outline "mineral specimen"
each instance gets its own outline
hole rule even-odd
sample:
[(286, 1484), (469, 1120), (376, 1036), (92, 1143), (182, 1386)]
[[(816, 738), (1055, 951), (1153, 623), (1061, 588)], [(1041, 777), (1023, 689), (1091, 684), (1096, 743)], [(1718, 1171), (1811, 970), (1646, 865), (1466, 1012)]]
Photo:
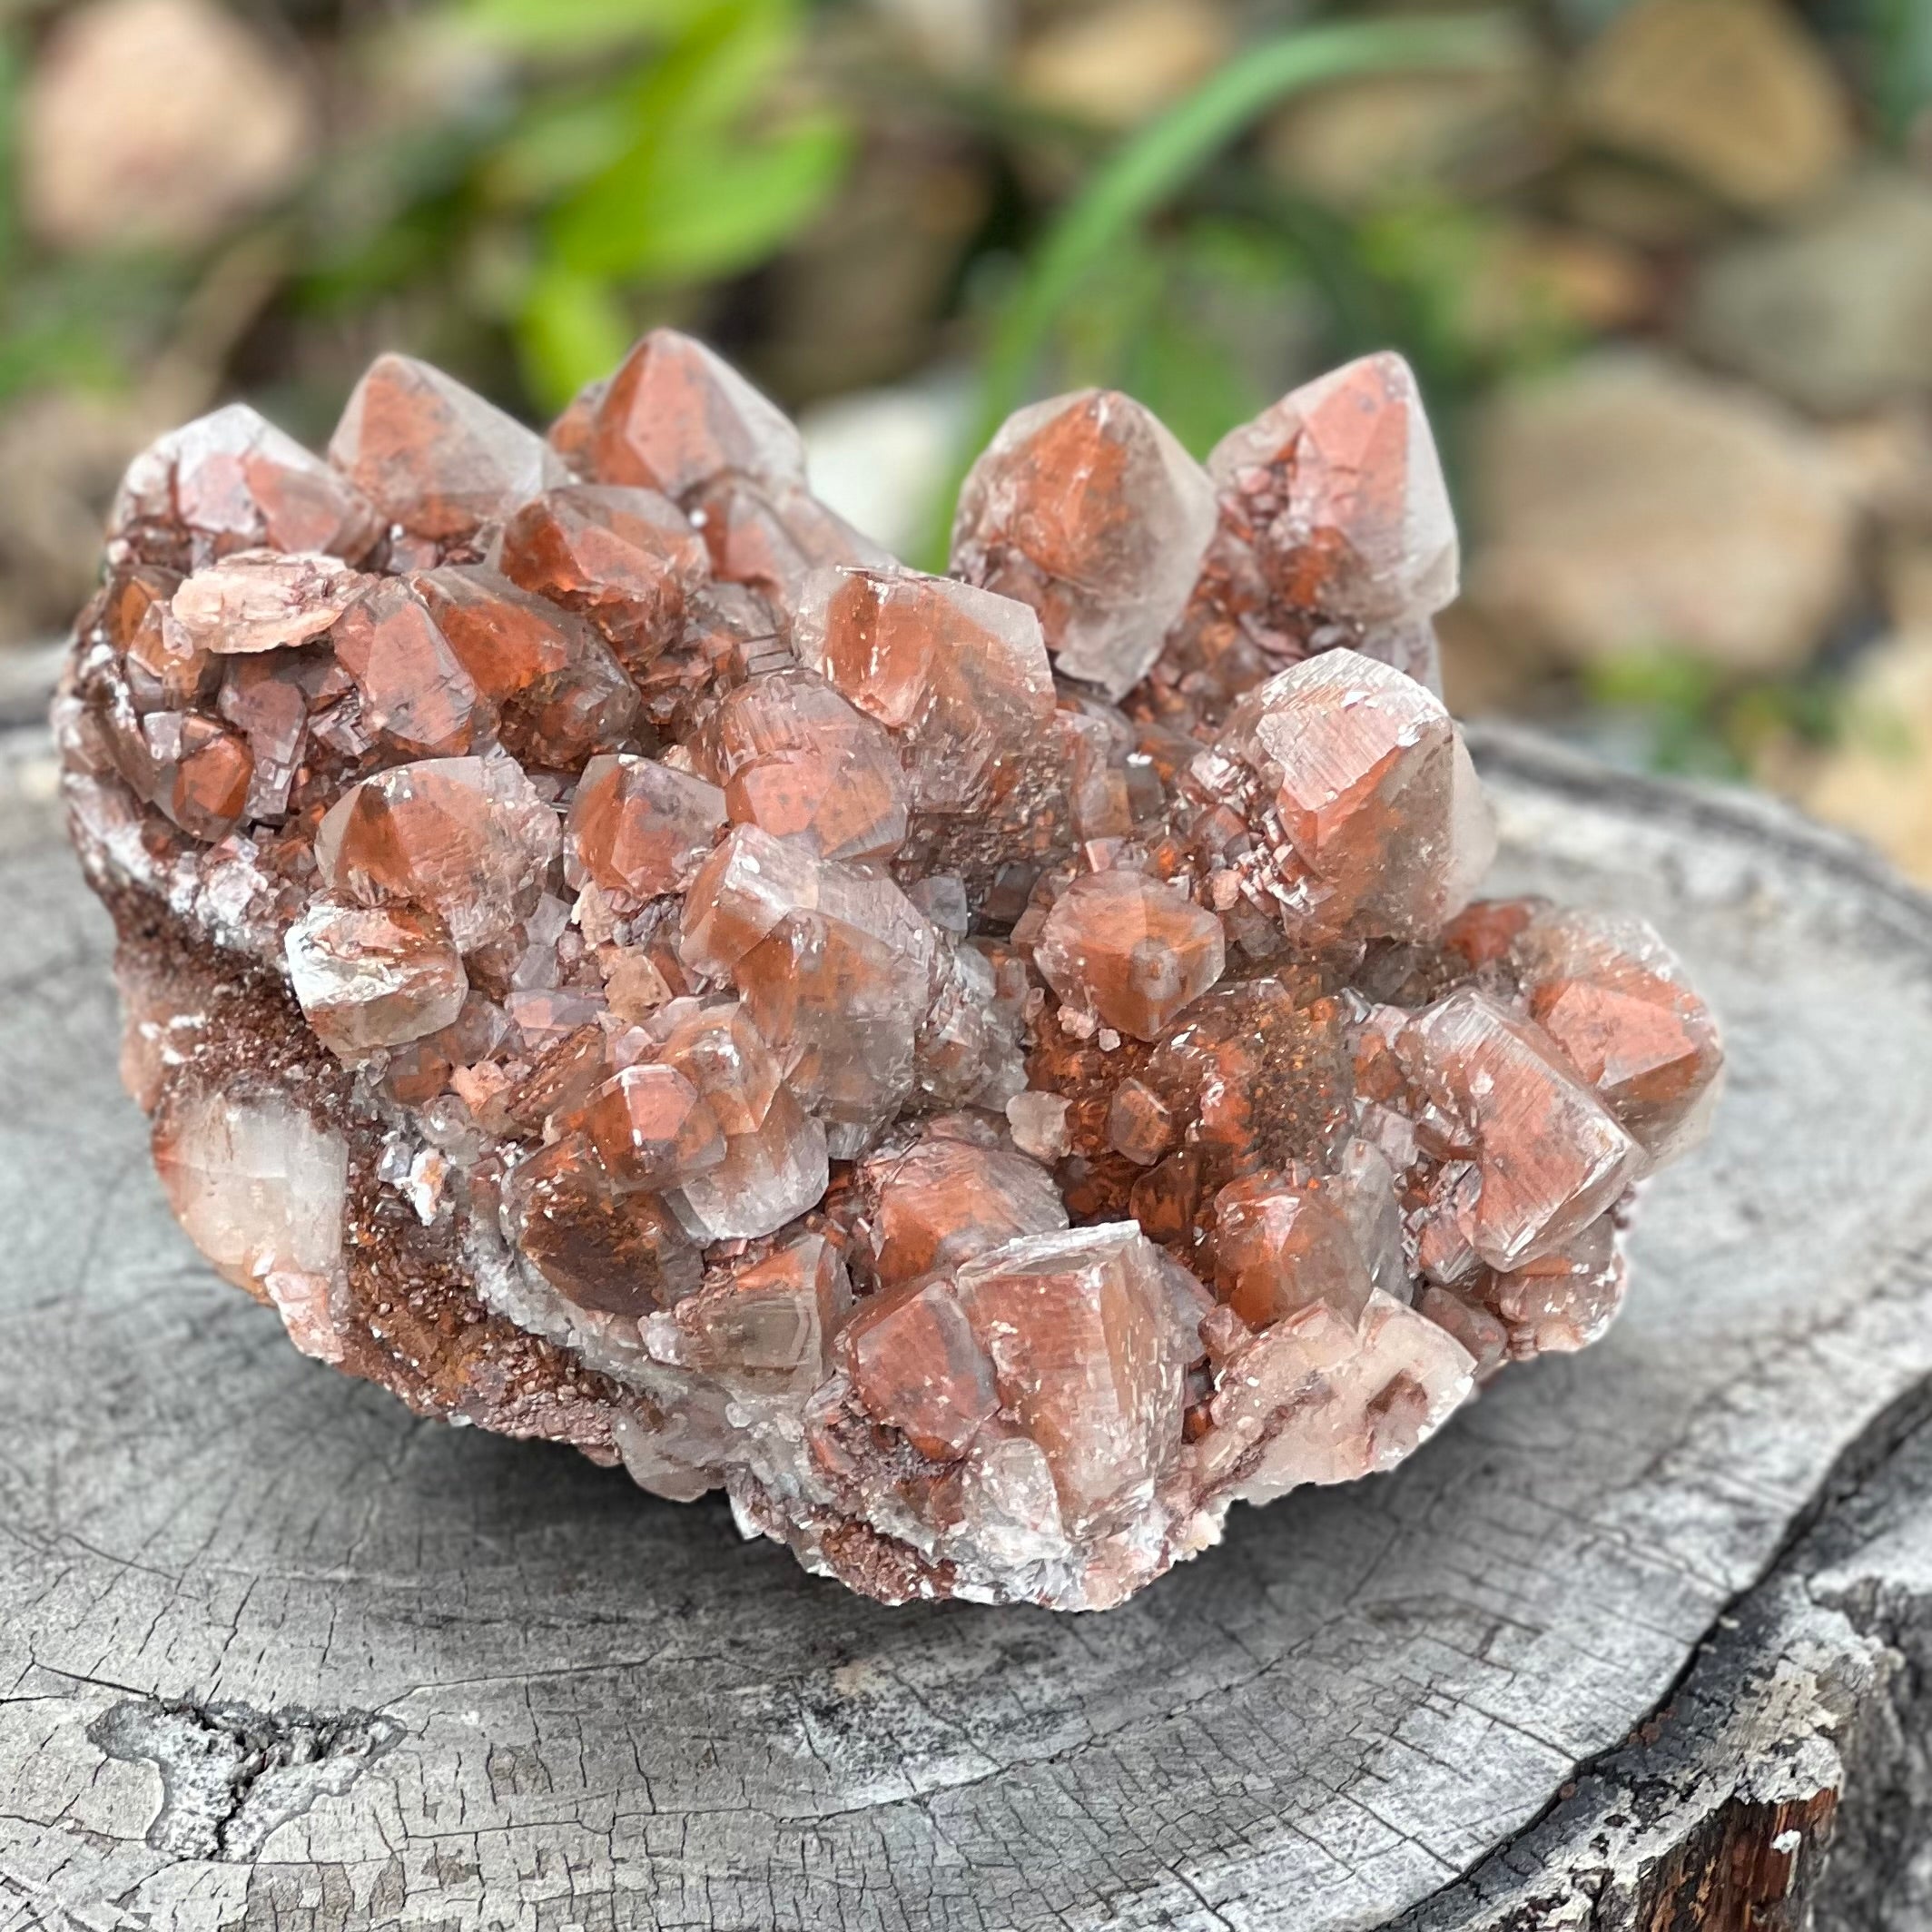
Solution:
[(384, 356), (357, 388), (324, 462), (238, 406), (165, 437), (132, 467), (56, 708), (75, 841), (119, 928), (126, 1084), (151, 1117), (156, 1168), (183, 1229), (224, 1276), (279, 1312), (298, 1348), (389, 1386), (419, 1411), (574, 1444), (674, 1500), (724, 1488), (742, 1525), (871, 1595), (1109, 1606), (1216, 1541), (1229, 1505), (1388, 1468), (1507, 1363), (1593, 1340), (1623, 1294), (1616, 1231), (1630, 1189), (1701, 1128), (1720, 1066), (1711, 1017), (1649, 929), (1527, 901), (1471, 902), (1492, 853), (1487, 815), (1464, 746), (1435, 694), (1431, 616), (1455, 590), (1455, 537), (1426, 424), (1406, 367), (1376, 355), (1296, 390), (1197, 464), (1138, 404), (1091, 390), (1026, 409), (1002, 429), (961, 492), (951, 578), (901, 567), (810, 497), (800, 439), (774, 407), (696, 342), (660, 330), (541, 439), (426, 365)]

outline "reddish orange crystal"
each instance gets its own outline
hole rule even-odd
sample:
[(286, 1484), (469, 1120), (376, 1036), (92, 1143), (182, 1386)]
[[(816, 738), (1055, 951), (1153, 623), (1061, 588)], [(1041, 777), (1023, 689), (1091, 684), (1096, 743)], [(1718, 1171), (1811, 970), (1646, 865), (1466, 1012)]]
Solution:
[(237, 551), (265, 548), (279, 552), (326, 552), (355, 563), (367, 554), (380, 534), (380, 518), (354, 485), (245, 405), (233, 403), (164, 436), (131, 465), (113, 509), (117, 545), (144, 557), (196, 567)]
[(644, 486), (679, 499), (724, 473), (740, 474), (767, 484), (803, 483), (804, 450), (796, 430), (776, 408), (705, 346), (669, 330), (657, 330), (639, 341), (596, 399), (576, 445), (587, 470), (610, 484)]
[(725, 1157), (724, 1138), (715, 1116), (691, 1082), (669, 1065), (650, 1063), (626, 1067), (594, 1091), (580, 1107), (555, 1120), (562, 1134), (582, 1133), (589, 1139), (612, 1182), (620, 1188), (655, 1188), (659, 1191), (718, 1165)]
[(348, 609), (333, 628), (332, 643), (337, 661), (355, 681), (362, 695), (364, 721), (401, 754), (409, 756), (459, 755), (494, 727), (494, 711), (423, 604), (399, 579), (384, 580)]
[(682, 890), (689, 883), (725, 823), (724, 796), (716, 787), (687, 773), (636, 754), (609, 754), (588, 764), (572, 802), (568, 823), (568, 850), (575, 867), (604, 892), (636, 902)]
[(1049, 1174), (1037, 1163), (1009, 1150), (968, 1140), (934, 1136), (881, 1164), (872, 1217), (873, 1262), (880, 1282), (888, 1286), (948, 1268), (1024, 1235), (1053, 1231), (1067, 1226), (1066, 1210)]
[(450, 377), (412, 358), (392, 354), (379, 358), (353, 391), (329, 445), (330, 459), (388, 521), (416, 537), (440, 543), (468, 537), (486, 523), (501, 521), (541, 489), (565, 480), (561, 463), (539, 439)]
[(635, 731), (640, 708), (638, 694), (609, 647), (586, 623), (482, 566), (452, 566), (419, 574), (411, 584), (467, 675), (497, 708), (498, 731), (505, 748), (527, 764), (552, 770), (570, 770), (593, 751), (623, 744)]
[(1171, 888), (1138, 872), (1111, 869), (1078, 878), (1060, 895), (1041, 928), (1034, 951), (1034, 966), (1068, 1008), (1094, 1014), (1102, 1023), (1143, 1040), (1158, 1040), (1174, 1017), (1218, 981), (1226, 962), (1225, 934), (1217, 917)]
[(546, 491), (520, 508), (504, 530), (501, 567), (523, 588), (584, 615), (608, 638), (626, 663), (644, 664), (675, 640), (688, 596), (707, 579), (705, 546), (673, 503), (652, 490), (576, 485)]
[(1062, 398), (1020, 411), (1004, 427), (963, 484), (953, 534), (953, 567), (967, 580), (1034, 606), (1060, 674), (1099, 685), (1110, 698), (1124, 695), (1153, 661), (1167, 626), (1178, 617), (1200, 567), (1215, 523), (1214, 493), (1208, 478), (1147, 410), (1118, 392), (1095, 390)]
[(777, 837), (795, 839), (826, 859), (888, 858), (904, 840), (907, 828), (906, 790), (897, 751), (883, 728), (854, 708), (824, 681), (803, 670), (780, 670), (746, 683), (726, 695), (717, 707), (706, 749), (708, 769), (723, 788), (728, 813), (735, 823), (754, 825)]

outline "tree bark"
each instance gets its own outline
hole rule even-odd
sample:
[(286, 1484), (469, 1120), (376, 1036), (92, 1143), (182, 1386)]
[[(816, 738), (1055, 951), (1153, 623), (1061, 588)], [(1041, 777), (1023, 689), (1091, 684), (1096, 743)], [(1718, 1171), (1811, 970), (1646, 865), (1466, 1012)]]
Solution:
[(665, 1504), (566, 1452), (445, 1428), (293, 1353), (274, 1316), (212, 1278), (172, 1227), (148, 1165), (142, 1119), (118, 1090), (107, 928), (54, 832), (31, 757), (0, 747), (0, 1927), (544, 1928), (1406, 1927), (1408, 1932), (1921, 1927), (1932, 1919), (1932, 906), (1845, 844), (1768, 807), (1612, 775), (1521, 738), (1489, 734), (1481, 748), (1506, 830), (1498, 885), (1645, 913), (1676, 943), (1726, 1020), (1733, 1071), (1712, 1143), (1648, 1190), (1634, 1229), (1631, 1302), (1599, 1347), (1511, 1372), (1395, 1475), (1236, 1513), (1226, 1543), (1113, 1612), (1079, 1618), (955, 1604), (886, 1610), (802, 1574), (778, 1548), (738, 1543), (722, 1503)]

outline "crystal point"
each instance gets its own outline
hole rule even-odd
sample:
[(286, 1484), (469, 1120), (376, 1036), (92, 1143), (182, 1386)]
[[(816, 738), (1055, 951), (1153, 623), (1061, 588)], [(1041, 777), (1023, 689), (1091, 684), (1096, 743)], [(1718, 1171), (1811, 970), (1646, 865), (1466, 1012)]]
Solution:
[(352, 392), (329, 445), (329, 458), (387, 520), (420, 537), (440, 542), (468, 537), (485, 523), (502, 520), (539, 490), (567, 480), (561, 462), (539, 438), (451, 377), (414, 358), (387, 353), (374, 362)]
[(1274, 593), (1297, 607), (1369, 623), (1393, 624), (1426, 617), (1452, 601), (1457, 590), (1458, 547), (1447, 489), (1413, 373), (1400, 356), (1385, 351), (1361, 358), (1296, 389), (1215, 446), (1207, 466), (1217, 487), (1236, 505), (1235, 522)]
[(1008, 419), (965, 480), (953, 532), (952, 568), (967, 580), (1034, 606), (1060, 675), (1098, 685), (1111, 697), (1121, 696), (1155, 660), (1163, 636), (1187, 602), (1214, 530), (1217, 512), (1212, 481), (1149, 411), (1116, 391), (1088, 390), (1030, 406)]

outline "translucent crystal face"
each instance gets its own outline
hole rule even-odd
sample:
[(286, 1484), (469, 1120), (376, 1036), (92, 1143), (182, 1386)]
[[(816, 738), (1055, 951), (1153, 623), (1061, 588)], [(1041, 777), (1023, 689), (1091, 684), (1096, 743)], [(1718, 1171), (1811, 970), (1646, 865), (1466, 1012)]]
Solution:
[(571, 803), (567, 833), (567, 878), (575, 885), (593, 882), (611, 902), (637, 907), (688, 886), (726, 822), (724, 794), (706, 781), (641, 755), (619, 753), (595, 757), (586, 765)]
[(718, 705), (704, 749), (705, 767), (722, 787), (730, 819), (800, 843), (823, 857), (846, 860), (889, 859), (904, 841), (907, 831), (907, 789), (897, 750), (884, 727), (855, 708), (824, 680), (803, 669), (776, 670), (728, 694)]
[(354, 484), (243, 404), (232, 404), (161, 439), (131, 465), (112, 513), (117, 549), (146, 560), (194, 568), (238, 551), (265, 548), (277, 553), (323, 552), (354, 563), (372, 547), (380, 533), (380, 515)]
[(709, 579), (708, 557), (704, 543), (675, 504), (655, 490), (575, 485), (545, 491), (518, 508), (504, 529), (500, 559), (505, 574), (526, 590), (585, 615), (628, 664), (646, 664), (675, 641), (688, 597)]
[(1185, 606), (1216, 525), (1214, 488), (1207, 475), (1146, 409), (1114, 391), (1084, 391), (1021, 409), (1002, 429), (963, 484), (953, 534), (952, 569), (967, 580), (1033, 606), (1061, 675), (1099, 685), (1110, 698), (1122, 696), (1155, 659), (1164, 633)]
[(1168, 885), (1133, 872), (1111, 870), (1076, 878), (1060, 895), (1043, 923), (1034, 951), (1034, 966), (1067, 1007), (1143, 1040), (1158, 1040), (1172, 1019), (1220, 979), (1226, 961), (1225, 936), (1219, 919)]
[(577, 1443), (673, 1499), (725, 1487), (741, 1523), (864, 1592), (1105, 1607), (1215, 1541), (1228, 1505), (1390, 1467), (1505, 1364), (1593, 1341), (1623, 1297), (1619, 1208), (1640, 1177), (1696, 1139), (1722, 1060), (1711, 1017), (1655, 933), (1534, 901), (1474, 902), (1493, 841), (1473, 765), (1434, 690), (1432, 616), (1454, 587), (1455, 540), (1414, 379), (1396, 358), (1374, 356), (1292, 393), (1196, 466), (1138, 404), (1091, 391), (1022, 409), (998, 435), (961, 493), (951, 577), (902, 567), (810, 497), (796, 431), (701, 344), (659, 330), (541, 439), (427, 365), (384, 356), (357, 388), (324, 461), (240, 407), (176, 430), (134, 463), (56, 709), (75, 840), (122, 927), (123, 1069), (181, 1224), (222, 1273), (277, 1309), (300, 1347), (467, 1421)]
[(573, 771), (596, 751), (630, 741), (640, 719), (638, 693), (607, 643), (584, 620), (483, 566), (458, 565), (420, 572), (410, 584), (467, 675), (494, 708), (494, 728), (504, 748), (527, 765), (547, 770)]
[(378, 359), (353, 391), (329, 444), (329, 459), (388, 522), (416, 537), (439, 542), (468, 537), (487, 523), (500, 522), (540, 491), (567, 479), (562, 462), (539, 438), (451, 378), (412, 358), (391, 354)]
[(1365, 622), (1389, 624), (1427, 616), (1452, 601), (1457, 589), (1457, 540), (1446, 488), (1413, 374), (1400, 357), (1385, 352), (1363, 358), (1295, 390), (1250, 423), (1230, 432), (1209, 455), (1208, 468), (1272, 592), (1296, 606)]
[(370, 908), (317, 899), (290, 928), (285, 950), (291, 987), (309, 1023), (324, 1044), (346, 1060), (358, 1058), (370, 1050), (402, 1045), (450, 1026), (460, 1013), (468, 987), (463, 962), (445, 926), (432, 915), (408, 906)]
[(804, 484), (803, 443), (793, 424), (762, 394), (705, 346), (669, 330), (657, 330), (639, 341), (608, 383), (592, 410), (580, 456), (586, 470), (609, 484), (643, 486), (682, 500), (722, 476), (737, 475), (774, 488)]

